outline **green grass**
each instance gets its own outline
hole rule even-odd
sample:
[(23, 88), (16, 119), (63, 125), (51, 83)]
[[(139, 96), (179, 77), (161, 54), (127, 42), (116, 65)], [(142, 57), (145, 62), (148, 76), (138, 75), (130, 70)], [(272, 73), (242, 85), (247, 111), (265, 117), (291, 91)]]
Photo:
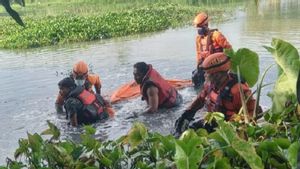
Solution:
[[(174, 3), (169, 3), (165, 2), (161, 3), (162, 0), (87, 0), (71, 0), (62, 2), (55, 0), (53, 1), (39, 1), (27, 2), (25, 9), (15, 5), (13, 7), (20, 12), (26, 24), (26, 28), (19, 27), (10, 17), (2, 17), (0, 21), (0, 48), (16, 49), (17, 48), (30, 48), (68, 43), (73, 42), (78, 42), (96, 40), (129, 35), (150, 32), (161, 31), (172, 27), (176, 27), (187, 24), (190, 24), (197, 12), (202, 11), (207, 11), (212, 16), (217, 16), (218, 20), (222, 19), (223, 13), (227, 10), (231, 10), (236, 7), (236, 3), (229, 3), (223, 4), (217, 3), (213, 5), (201, 2), (201, 7), (189, 4), (194, 4), (193, 0), (167, 0)], [(200, 1), (197, 1), (197, 5), (199, 5)]]

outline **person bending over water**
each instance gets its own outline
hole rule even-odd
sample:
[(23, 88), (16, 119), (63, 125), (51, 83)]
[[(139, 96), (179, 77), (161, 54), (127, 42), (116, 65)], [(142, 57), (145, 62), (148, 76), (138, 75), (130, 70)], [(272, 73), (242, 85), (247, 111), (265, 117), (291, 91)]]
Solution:
[(76, 85), (73, 79), (69, 77), (62, 79), (58, 84), (59, 88), (59, 92), (62, 97), (64, 100), (64, 107), (66, 111), (67, 120), (68, 119), (69, 119), (72, 126), (77, 126), (83, 124), (89, 124), (97, 122), (97, 121), (106, 119), (111, 116), (110, 115), (107, 110), (107, 107), (104, 100), (99, 94), (95, 94), (87, 90), (82, 86), (80, 86)]
[(139, 62), (133, 65), (134, 69), (133, 73), (136, 83), (140, 85), (140, 89), (143, 101), (144, 99), (147, 103), (148, 107), (144, 112), (145, 113), (155, 113), (160, 108), (169, 108), (174, 107), (178, 105), (182, 102), (182, 98), (181, 96), (176, 89), (172, 86), (153, 68), (151, 64), (147, 64), (144, 62)]

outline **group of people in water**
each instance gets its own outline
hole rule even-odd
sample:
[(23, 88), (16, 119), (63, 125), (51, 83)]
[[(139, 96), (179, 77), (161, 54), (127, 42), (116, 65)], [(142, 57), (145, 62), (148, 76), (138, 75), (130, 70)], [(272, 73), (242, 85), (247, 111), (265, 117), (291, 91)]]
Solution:
[[(216, 127), (216, 123), (208, 124), (201, 120), (191, 123), (197, 111), (205, 106), (208, 112), (219, 112), (223, 113), (226, 121), (230, 121), (234, 115), (238, 113), (242, 106), (242, 97), (239, 90), (242, 90), (245, 97), (248, 97), (246, 106), (251, 119), (255, 106), (255, 101), (252, 96), (251, 90), (245, 81), (239, 82), (236, 74), (230, 72), (230, 59), (223, 53), (224, 49), (231, 49), (231, 45), (219, 31), (215, 29), (209, 29), (208, 24), (209, 17), (206, 13), (201, 12), (194, 18), (194, 24), (198, 32), (196, 39), (197, 67), (193, 74), (192, 80), (195, 85), (201, 88), (197, 97), (176, 121), (175, 128), (175, 135), (181, 134), (186, 128), (182, 127), (189, 123), (189, 127), (194, 129), (203, 128), (210, 132)], [(79, 61), (74, 65), (71, 77), (65, 78), (58, 83), (59, 89), (59, 94), (56, 101), (56, 110), (63, 113), (63, 106), (72, 126), (77, 126), (81, 124), (88, 124), (114, 116), (114, 111), (109, 102), (101, 97), (101, 83), (98, 75), (93, 74), (89, 74), (88, 67), (85, 62)], [(138, 62), (133, 65), (133, 73), (135, 82), (140, 86), (140, 92), (142, 96), (142, 100), (146, 101), (148, 106), (144, 113), (154, 113), (161, 108), (169, 108), (177, 106), (182, 103), (182, 98), (178, 91), (161, 76), (151, 65), (144, 62)]]

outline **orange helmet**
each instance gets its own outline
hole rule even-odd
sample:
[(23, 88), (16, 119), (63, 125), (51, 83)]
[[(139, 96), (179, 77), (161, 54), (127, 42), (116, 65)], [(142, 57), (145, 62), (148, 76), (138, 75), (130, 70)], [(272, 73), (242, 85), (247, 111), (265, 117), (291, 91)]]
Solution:
[(218, 52), (220, 53), (215, 53), (210, 55), (203, 61), (202, 66), (203, 69), (206, 73), (211, 74), (218, 72), (227, 71), (229, 70), (231, 65), (230, 64), (229, 57), (228, 57), (222, 52)]
[(78, 75), (83, 75), (88, 73), (88, 65), (83, 61), (79, 61), (75, 64), (74, 64), (73, 68), (73, 72), (77, 74)]
[(193, 23), (196, 27), (200, 27), (204, 25), (208, 24), (208, 15), (206, 13), (202, 12), (198, 14), (195, 18), (193, 22)]

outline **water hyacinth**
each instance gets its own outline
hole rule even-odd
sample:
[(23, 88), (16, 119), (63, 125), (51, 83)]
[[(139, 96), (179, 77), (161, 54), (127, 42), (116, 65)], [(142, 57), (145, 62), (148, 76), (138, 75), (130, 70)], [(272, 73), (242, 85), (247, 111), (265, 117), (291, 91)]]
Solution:
[(10, 20), (4, 20), (0, 26), (1, 30), (0, 35), (1, 38), (0, 43), (0, 48), (7, 48), (11, 49), (20, 48), (30, 48), (75, 42), (96, 40), (142, 33), (164, 30), (171, 27), (175, 27), (191, 20), (194, 15), (200, 8), (192, 7), (186, 8), (182, 6), (171, 4), (165, 4), (161, 5), (157, 4), (141, 8), (118, 12), (109, 12), (105, 14), (97, 16), (80, 16), (75, 15), (53, 16), (47, 16), (35, 19), (31, 18), (23, 18), (26, 22), (26, 28), (15, 27), (17, 26)]

